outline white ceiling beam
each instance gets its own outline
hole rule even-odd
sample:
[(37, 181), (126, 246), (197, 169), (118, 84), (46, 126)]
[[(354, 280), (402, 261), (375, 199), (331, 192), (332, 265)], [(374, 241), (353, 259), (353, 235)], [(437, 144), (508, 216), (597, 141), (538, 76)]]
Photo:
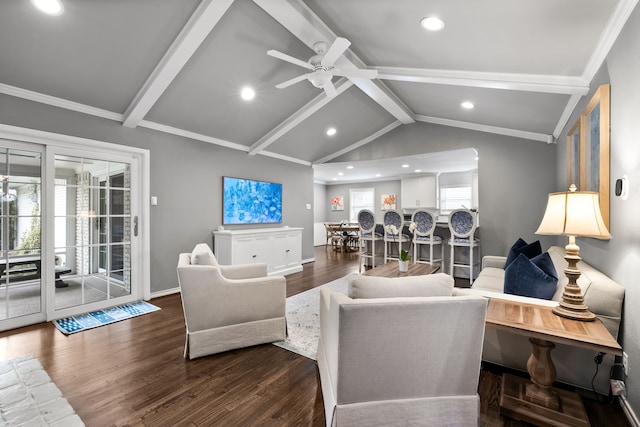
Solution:
[(199, 47), (233, 2), (233, 0), (203, 0), (192, 15), (170, 47), (148, 78), (131, 103), (125, 111), (123, 125), (127, 127), (135, 128), (146, 115)]
[(402, 124), (400, 121), (396, 120), (373, 134), (355, 143), (336, 152), (315, 161), (313, 164), (319, 164), (324, 163), (344, 154), (367, 144), (375, 140), (381, 136), (389, 132)]
[(575, 95), (573, 94), (585, 95), (589, 90), (589, 82), (582, 77), (546, 75), (537, 75), (449, 70), (424, 69), (380, 66), (371, 68), (379, 71), (378, 79), (382, 79), (411, 82), (472, 87), (550, 93)]
[[(327, 97), (323, 91), (321, 93), (261, 138), (251, 146), (248, 152), (251, 155), (255, 155), (276, 141), (307, 118), (334, 99), (335, 97), (331, 98)], [(340, 79), (335, 85), (337, 96), (353, 85), (352, 82), (346, 79)]]
[[(295, 36), (312, 49), (313, 44), (319, 41), (332, 42), (337, 36), (313, 11), (300, 0), (254, 0), (255, 3), (263, 9)], [(381, 82), (373, 80), (353, 78), (353, 83), (397, 119), (406, 124), (414, 122), (413, 112)], [(336, 62), (337, 68), (366, 68), (361, 60), (348, 49)]]
[(519, 130), (500, 127), (460, 121), (435, 117), (420, 115), (416, 115), (416, 119), (417, 121), (430, 123), (472, 130), (509, 136), (519, 138), (545, 142), (548, 143), (553, 143), (553, 136), (551, 135), (533, 132)]

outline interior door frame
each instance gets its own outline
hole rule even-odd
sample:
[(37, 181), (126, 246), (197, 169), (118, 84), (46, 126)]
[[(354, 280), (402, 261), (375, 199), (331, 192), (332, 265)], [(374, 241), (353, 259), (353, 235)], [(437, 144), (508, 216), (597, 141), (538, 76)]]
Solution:
[[(26, 142), (44, 145), (43, 173), (45, 177), (46, 191), (43, 191), (43, 203), (44, 209), (42, 243), (44, 254), (53, 253), (54, 243), (53, 239), (54, 221), (53, 209), (54, 205), (54, 177), (55, 173), (54, 158), (56, 153), (60, 153), (89, 156), (104, 156), (115, 159), (129, 158), (132, 165), (137, 164), (137, 170), (132, 170), (132, 179), (137, 180), (139, 191), (136, 197), (131, 199), (131, 213), (138, 216), (138, 238), (132, 238), (132, 247), (135, 239), (137, 247), (133, 254), (138, 257), (139, 267), (132, 278), (138, 282), (137, 292), (131, 291), (137, 299), (149, 300), (151, 296), (150, 281), (150, 204), (146, 202), (150, 200), (150, 150), (90, 139), (20, 127), (0, 124), (0, 138), (21, 142)], [(43, 280), (42, 290), (46, 304), (43, 308), (47, 321), (78, 313), (72, 308), (56, 311), (54, 305), (54, 274), (53, 257), (45, 256), (42, 260)], [(93, 309), (94, 304), (81, 305), (83, 312)]]

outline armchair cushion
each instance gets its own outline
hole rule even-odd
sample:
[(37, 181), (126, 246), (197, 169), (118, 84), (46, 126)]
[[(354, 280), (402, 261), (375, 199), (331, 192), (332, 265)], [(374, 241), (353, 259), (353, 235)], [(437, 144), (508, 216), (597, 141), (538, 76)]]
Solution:
[(520, 237), (513, 245), (510, 249), (506, 261), (505, 266), (509, 266), (518, 256), (520, 254), (524, 254), (530, 259), (541, 254), (542, 253), (541, 244), (538, 240), (529, 244)]
[(556, 271), (548, 251), (529, 260), (524, 253), (519, 254), (513, 262), (506, 267), (504, 279), (504, 291), (505, 293), (550, 300), (556, 291), (558, 279)]
[(451, 296), (453, 291), (454, 283), (454, 279), (446, 273), (438, 273), (429, 275), (394, 278), (388, 278), (371, 276), (367, 276), (355, 274), (350, 276), (348, 280), (348, 297), (355, 299), (379, 298), (412, 297)]
[(217, 260), (214, 254), (207, 244), (203, 243), (198, 243), (194, 248), (191, 254), (191, 265), (203, 265), (218, 266)]

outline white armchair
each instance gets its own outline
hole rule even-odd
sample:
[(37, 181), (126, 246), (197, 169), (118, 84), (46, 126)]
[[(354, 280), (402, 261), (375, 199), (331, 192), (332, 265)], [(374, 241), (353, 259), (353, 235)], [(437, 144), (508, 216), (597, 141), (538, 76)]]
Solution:
[[(440, 425), (478, 425), (480, 410), (478, 388), (487, 300), (479, 297), (455, 296), (424, 296), (389, 298), (367, 298), (353, 299), (346, 295), (329, 289), (322, 289), (320, 300), (320, 336), (317, 357), (325, 408), (327, 426), (354, 425), (379, 426)], [(375, 278), (373, 296), (380, 295), (380, 278)], [(409, 288), (420, 287), (413, 276)], [(386, 279), (392, 281), (397, 290), (398, 279)], [(441, 277), (433, 279), (441, 282)]]
[(282, 276), (266, 276), (266, 265), (220, 266), (210, 248), (205, 244), (198, 244), (192, 253), (183, 253), (179, 255), (177, 271), (181, 294), (186, 326), (186, 338), (184, 356), (191, 359), (234, 349), (260, 344), (284, 340), (286, 333), (286, 279)]

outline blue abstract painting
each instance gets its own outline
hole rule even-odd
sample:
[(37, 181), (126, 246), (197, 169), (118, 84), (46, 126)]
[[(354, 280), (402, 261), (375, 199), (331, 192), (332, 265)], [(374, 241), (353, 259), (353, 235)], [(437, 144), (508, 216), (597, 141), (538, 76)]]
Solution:
[(238, 224), (249, 224), (282, 223), (282, 184), (273, 183), (253, 180), (228, 177), (223, 177), (223, 224), (227, 225)]

